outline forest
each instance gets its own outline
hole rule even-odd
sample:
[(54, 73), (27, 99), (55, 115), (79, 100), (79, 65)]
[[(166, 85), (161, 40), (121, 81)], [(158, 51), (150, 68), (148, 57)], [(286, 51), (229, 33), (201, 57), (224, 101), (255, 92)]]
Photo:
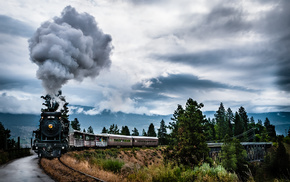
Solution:
[[(290, 180), (290, 162), (289, 158), (290, 134), (290, 127), (286, 138), (282, 135), (276, 135), (275, 126), (271, 124), (269, 119), (255, 121), (253, 117), (249, 118), (245, 108), (241, 106), (235, 113), (229, 108), (226, 110), (222, 102), (215, 113), (214, 118), (206, 118), (203, 114), (201, 110), (204, 105), (189, 98), (184, 108), (179, 104), (174, 112), (169, 125), (165, 125), (165, 121), (161, 120), (160, 125), (156, 132), (155, 127), (152, 122), (149, 126), (147, 132), (144, 128), (141, 135), (146, 136), (157, 136), (159, 139), (159, 144), (165, 147), (164, 154), (165, 155), (164, 162), (170, 165), (169, 170), (178, 167), (181, 176), (188, 172), (188, 169), (195, 169), (196, 167), (205, 168), (209, 168), (208, 173), (208, 179), (213, 180), (225, 181), (230, 180), (224, 176), (222, 180), (214, 177), (210, 171), (215, 171), (219, 165), (226, 170), (231, 178), (241, 181), (270, 181), (274, 179), (286, 180)], [(246, 151), (240, 142), (273, 142), (273, 147), (267, 152), (264, 161), (251, 163), (246, 160)], [(108, 129), (104, 126), (102, 133), (118, 134), (125, 135), (140, 135), (139, 131), (134, 127), (131, 134), (128, 126), (122, 126), (121, 131), (116, 124), (112, 124)], [(223, 142), (222, 151), (220, 160), (214, 161), (208, 157), (209, 148), (207, 146), (207, 142)], [(77, 119), (71, 122), (73, 128), (80, 130), (80, 125)], [(94, 133), (91, 125), (86, 132)], [(288, 149), (286, 152), (285, 144)], [(176, 181), (182, 181), (181, 178)], [(196, 179), (196, 175), (192, 178)], [(236, 178), (231, 175), (236, 175)]]

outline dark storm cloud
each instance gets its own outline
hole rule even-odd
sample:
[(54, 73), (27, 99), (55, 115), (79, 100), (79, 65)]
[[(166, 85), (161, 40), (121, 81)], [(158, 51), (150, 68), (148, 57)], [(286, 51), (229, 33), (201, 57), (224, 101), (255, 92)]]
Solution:
[[(198, 52), (187, 53), (183, 53), (160, 55), (152, 55), (151, 57), (160, 61), (170, 62), (174, 63), (185, 64), (195, 68), (199, 67), (203, 67), (210, 68), (214, 70), (233, 71), (244, 71), (248, 73), (245, 76), (253, 76), (259, 74), (269, 68), (276, 64), (272, 63), (273, 55), (272, 57), (273, 52), (269, 50), (264, 50), (260, 48), (252, 46), (245, 47), (247, 48), (242, 47), (230, 48), (222, 48), (214, 50), (206, 50)], [(255, 61), (242, 61), (242, 59), (249, 59)]]
[(20, 36), (25, 37), (29, 37), (33, 35), (34, 29), (23, 22), (4, 15), (0, 15), (0, 32), (6, 34)]
[(62, 12), (60, 17), (55, 17), (52, 22), (50, 21), (44, 22), (37, 30), (33, 37), (29, 41), (30, 56), (31, 60), (39, 66), (37, 73), (37, 77), (42, 80), (43, 85), (47, 93), (52, 94), (56, 93), (64, 84), (73, 79), (80, 81), (87, 77), (94, 78), (99, 75), (100, 71), (105, 68), (109, 68), (111, 64), (110, 56), (112, 48), (111, 42), (112, 40), (111, 36), (103, 33), (101, 29), (98, 27), (94, 17), (86, 13), (79, 14), (72, 6), (67, 6)]
[(184, 91), (189, 90), (206, 90), (223, 89), (238, 90), (250, 92), (254, 92), (257, 90), (253, 90), (242, 87), (229, 85), (221, 83), (208, 80), (204, 80), (200, 79), (196, 76), (187, 74), (171, 74), (165, 77), (163, 76), (144, 81), (150, 83), (149, 87), (144, 86), (144, 84), (140, 83), (133, 86), (132, 88), (136, 91), (132, 97), (139, 97), (149, 99), (158, 99), (166, 98), (170, 97), (162, 94), (164, 93), (171, 94), (182, 94)]
[[(290, 92), (290, 14), (290, 1), (286, 0), (280, 1), (266, 1), (268, 6), (272, 5), (272, 9), (259, 12), (253, 15), (249, 13), (247, 9), (243, 9), (237, 4), (231, 2), (219, 4), (213, 8), (208, 14), (204, 15), (191, 14), (183, 15), (182, 20), (185, 26), (175, 30), (174, 34), (181, 40), (192, 41), (199, 39), (205, 42), (209, 41), (221, 42), (221, 47), (216, 46), (214, 49), (183, 53), (179, 53), (152, 55), (159, 60), (189, 65), (193, 67), (203, 67), (232, 71), (236, 70), (245, 72), (245, 77), (252, 78), (253, 73), (257, 78), (268, 77), (276, 78), (275, 82), (280, 89)], [(248, 38), (248, 33), (256, 35), (262, 40), (256, 42), (250, 41), (246, 44), (240, 46), (234, 45), (231, 47), (225, 46), (226, 40), (244, 38)], [(254, 1), (260, 5), (264, 5), (265, 1)], [(244, 63), (237, 61), (243, 59), (248, 61)], [(255, 18), (248, 18), (252, 15)], [(196, 16), (199, 18), (192, 18)]]
[(282, 90), (290, 92), (290, 35), (290, 1), (286, 0), (279, 1), (278, 6), (274, 6), (273, 10), (268, 14), (266, 15), (264, 19), (260, 22), (258, 31), (271, 38), (272, 47), (269, 47), (274, 50), (275, 62), (278, 66), (277, 77), (277, 84)]
[(24, 91), (24, 90), (28, 89), (27, 91), (31, 93), (32, 92), (41, 90), (41, 88), (38, 88), (39, 82), (39, 81), (34, 79), (34, 80), (29, 79), (25, 78), (23, 78), (11, 75), (7, 75), (0, 74), (0, 91), (3, 90), (20, 90)]
[(181, 38), (191, 36), (195, 36), (193, 37), (202, 39), (215, 38), (220, 38), (232, 36), (237, 36), (243, 33), (250, 31), (252, 26), (252, 22), (246, 20), (246, 14), (241, 8), (236, 6), (230, 1), (227, 3), (223, 3), (216, 6), (212, 9), (210, 13), (206, 15), (190, 14), (183, 15), (182, 19), (183, 19), (185, 29), (180, 29), (176, 30), (175, 35)]

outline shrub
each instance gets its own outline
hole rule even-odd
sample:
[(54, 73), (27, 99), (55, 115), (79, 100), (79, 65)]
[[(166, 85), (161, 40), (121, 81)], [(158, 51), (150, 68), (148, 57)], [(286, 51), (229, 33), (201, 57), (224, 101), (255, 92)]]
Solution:
[(116, 173), (121, 171), (122, 167), (124, 164), (124, 162), (119, 160), (113, 159), (109, 159), (102, 161), (102, 165), (101, 163), (103, 169), (109, 171), (111, 171)]

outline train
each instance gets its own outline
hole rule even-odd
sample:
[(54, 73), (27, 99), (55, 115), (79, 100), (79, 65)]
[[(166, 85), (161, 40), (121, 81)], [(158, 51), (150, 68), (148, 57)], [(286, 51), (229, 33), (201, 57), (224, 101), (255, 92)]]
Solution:
[(68, 143), (69, 128), (70, 124), (69, 120), (68, 120), (63, 117), (62, 117), (60, 112), (42, 112), (41, 117), (39, 121), (39, 127), (37, 130), (33, 131), (34, 139), (33, 143), (32, 148), (38, 155), (40, 157), (52, 158), (59, 157), (68, 150), (69, 146)]
[(111, 134), (104, 133), (98, 134), (87, 133), (72, 129), (68, 120), (62, 117), (60, 112), (43, 112), (41, 116), (39, 128), (35, 131), (33, 131), (35, 139), (33, 143), (32, 148), (38, 155), (39, 157), (50, 158), (56, 158), (60, 157), (69, 150), (91, 148), (97, 148), (120, 147), (154, 147), (158, 146), (158, 137), (136, 136), (130, 136)]

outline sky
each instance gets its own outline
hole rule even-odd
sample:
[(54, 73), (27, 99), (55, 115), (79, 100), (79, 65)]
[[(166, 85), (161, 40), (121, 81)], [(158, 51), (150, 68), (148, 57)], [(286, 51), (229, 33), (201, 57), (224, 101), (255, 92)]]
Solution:
[[(0, 112), (7, 113), (28, 113), (39, 114), (43, 101), (40, 97), (47, 93), (43, 85), (43, 81), (39, 79), (39, 66), (30, 56), (29, 40), (36, 35), (37, 30), (47, 22), (52, 22), (59, 18), (67, 6), (74, 8), (77, 13), (93, 17), (101, 34), (110, 37), (108, 43), (110, 50), (108, 59), (109, 64), (92, 76), (75, 79), (65, 80), (61, 87), (62, 93), (70, 104), (72, 112), (88, 114), (97, 114), (104, 110), (119, 112), (143, 114), (173, 114), (178, 104), (184, 105), (189, 97), (204, 105), (203, 111), (217, 111), (221, 101), (226, 108), (230, 107), (235, 113), (242, 105), (249, 113), (276, 112), (290, 112), (290, 0), (243, 0), (239, 1), (215, 0), (206, 1), (200, 0), (96, 0), (65, 0), (61, 1), (53, 0), (12, 0), (8, 1), (0, 0)], [(89, 106), (94, 108), (88, 111), (83, 110), (81, 106)], [(92, 41), (98, 42), (98, 39)]]

